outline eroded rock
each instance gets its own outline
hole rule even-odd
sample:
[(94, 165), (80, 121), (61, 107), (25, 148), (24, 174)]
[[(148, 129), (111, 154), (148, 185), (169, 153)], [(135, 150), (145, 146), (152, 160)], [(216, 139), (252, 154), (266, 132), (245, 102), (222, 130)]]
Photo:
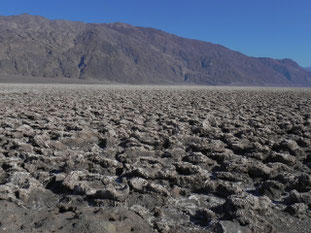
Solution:
[(218, 89), (208, 88), (126, 87), (104, 86), (20, 86), (0, 85), (0, 93), (6, 96), (0, 101), (0, 206), (0, 232), (164, 232), (168, 233), (209, 232), (287, 232), (296, 233), (307, 232), (310, 228), (311, 178), (310, 90), (232, 88)]

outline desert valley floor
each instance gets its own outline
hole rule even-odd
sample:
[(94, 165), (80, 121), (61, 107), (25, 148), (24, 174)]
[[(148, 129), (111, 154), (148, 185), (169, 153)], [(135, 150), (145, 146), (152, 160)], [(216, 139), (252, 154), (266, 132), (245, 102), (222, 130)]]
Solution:
[(139, 232), (184, 233), (195, 232), (240, 233), (263, 232), (306, 233), (311, 232), (311, 89), (254, 88), (222, 87), (146, 87), (128, 86), (0, 84), (0, 232), (6, 233), (31, 232), (99, 232), (112, 233)]

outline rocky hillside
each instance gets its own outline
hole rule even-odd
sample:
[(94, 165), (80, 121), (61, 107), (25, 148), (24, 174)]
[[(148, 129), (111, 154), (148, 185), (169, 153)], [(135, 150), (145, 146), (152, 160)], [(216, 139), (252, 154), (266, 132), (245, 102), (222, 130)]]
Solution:
[(311, 74), (299, 66), (293, 61), (288, 59), (278, 60), (267, 58), (259, 58), (249, 57), (221, 46), (206, 42), (182, 38), (156, 29), (137, 27), (121, 23), (105, 24), (89, 24), (59, 20), (49, 20), (43, 17), (24, 14), (24, 15), (0, 17), (0, 77), (22, 77), (69, 78), (73, 80), (91, 79), (120, 83), (145, 84), (189, 84), (212, 85), (256, 85), (311, 86)]

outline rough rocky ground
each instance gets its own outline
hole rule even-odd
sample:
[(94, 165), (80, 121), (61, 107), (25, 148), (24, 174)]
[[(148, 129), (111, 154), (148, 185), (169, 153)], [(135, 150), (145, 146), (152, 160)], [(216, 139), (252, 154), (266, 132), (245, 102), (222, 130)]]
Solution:
[(1, 84), (0, 92), (0, 232), (168, 232), (172, 233), (205, 232), (275, 232), (306, 233), (311, 231), (311, 89), (218, 88), (81, 86), (65, 85), (17, 85)]

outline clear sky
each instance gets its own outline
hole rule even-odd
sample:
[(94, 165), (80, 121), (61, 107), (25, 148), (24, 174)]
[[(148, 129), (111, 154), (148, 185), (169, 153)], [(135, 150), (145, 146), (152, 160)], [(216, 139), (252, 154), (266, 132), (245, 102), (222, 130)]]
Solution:
[(39, 15), (52, 19), (64, 19), (87, 22), (105, 23), (112, 22), (123, 22), (138, 26), (152, 27), (185, 37), (221, 44), (231, 49), (236, 50), (250, 56), (260, 56), (278, 58), (290, 58), (296, 61), (302, 66), (311, 66), (311, 0), (52, 0), (1, 0), (0, 15), (14, 15), (24, 13)]

